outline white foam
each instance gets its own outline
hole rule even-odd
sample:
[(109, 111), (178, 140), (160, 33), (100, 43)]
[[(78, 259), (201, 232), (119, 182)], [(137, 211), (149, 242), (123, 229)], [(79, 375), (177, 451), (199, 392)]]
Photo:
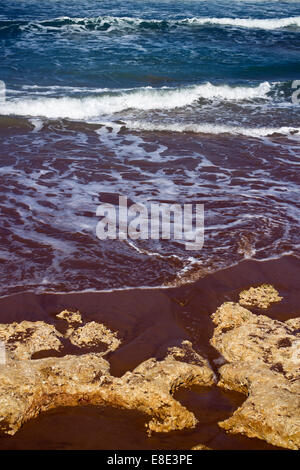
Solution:
[(15, 98), (0, 104), (0, 114), (5, 115), (18, 115), (36, 117), (82, 119), (90, 119), (105, 115), (108, 115), (129, 109), (144, 110), (168, 110), (192, 105), (196, 101), (201, 98), (211, 100), (215, 99), (228, 100), (250, 100), (256, 98), (265, 98), (272, 87), (268, 82), (264, 82), (256, 87), (244, 87), (239, 86), (231, 87), (228, 85), (214, 85), (208, 82), (197, 86), (189, 86), (177, 88), (154, 88), (148, 87), (138, 88), (127, 91), (118, 91), (112, 90), (108, 93), (104, 93), (97, 96), (90, 96), (82, 98), (74, 97), (66, 97), (50, 98), (46, 97), (21, 99)]
[(273, 128), (269, 127), (250, 128), (237, 126), (230, 126), (206, 123), (200, 124), (182, 124), (178, 123), (170, 124), (157, 124), (144, 121), (126, 121), (126, 127), (133, 130), (155, 131), (166, 132), (185, 132), (209, 134), (229, 134), (242, 135), (250, 137), (268, 137), (276, 134), (283, 135), (293, 138), (300, 138), (300, 128), (288, 127)]
[[(149, 24), (163, 25), (167, 24), (171, 26), (192, 25), (205, 25), (209, 24), (223, 26), (230, 26), (253, 29), (273, 30), (291, 27), (300, 27), (300, 16), (280, 18), (258, 19), (260, 18), (236, 18), (224, 17), (220, 18), (214, 17), (198, 17), (186, 18), (179, 20), (172, 19), (168, 20), (152, 19), (148, 19), (129, 17), (100, 16), (98, 17), (84, 17), (80, 18), (62, 17), (52, 19), (52, 20), (33, 22), (21, 26), (21, 29), (25, 30), (33, 26), (41, 29), (50, 31), (55, 30), (69, 31), (71, 30), (79, 32), (90, 31), (91, 24), (96, 30), (107, 26), (106, 32), (108, 31), (140, 27)], [(49, 21), (54, 24), (49, 25)]]
[(34, 127), (33, 129), (33, 133), (34, 131), (35, 133), (39, 131), (43, 128), (43, 121), (39, 120), (41, 119), (35, 119), (33, 118), (29, 120)]
[[(72, 93), (78, 92), (82, 93), (84, 92), (97, 93), (108, 92), (111, 90), (108, 88), (100, 88), (78, 87), (69, 86), (55, 85), (43, 86), (37, 85), (22, 85), (21, 89), (26, 90), (38, 90), (37, 93), (61, 92), (67, 91), (68, 92), (74, 92)], [(12, 92), (15, 90), (8, 90)]]
[(257, 29), (271, 30), (285, 28), (295, 26), (300, 28), (300, 16), (295, 17), (277, 18), (269, 19), (239, 18), (217, 18), (211, 17), (196, 18), (198, 17), (182, 20), (182, 23), (194, 24), (199, 25), (210, 24), (239, 27)]

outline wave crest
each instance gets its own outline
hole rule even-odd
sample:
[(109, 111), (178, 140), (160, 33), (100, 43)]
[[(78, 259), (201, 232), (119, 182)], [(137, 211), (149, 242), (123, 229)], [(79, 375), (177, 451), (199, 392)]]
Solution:
[(5, 115), (18, 115), (36, 117), (40, 116), (50, 118), (90, 119), (98, 117), (102, 115), (109, 115), (130, 109), (141, 110), (168, 110), (185, 107), (194, 104), (198, 99), (231, 101), (252, 100), (258, 98), (266, 98), (272, 86), (267, 82), (262, 83), (256, 87), (248, 87), (221, 85), (217, 86), (208, 82), (197, 86), (189, 86), (177, 88), (152, 88), (150, 87), (119, 91), (111, 91), (95, 96), (95, 95), (82, 98), (73, 97), (17, 99), (5, 102), (0, 104), (0, 114)]
[(48, 32), (55, 31), (70, 31), (74, 32), (103, 31), (126, 30), (130, 29), (153, 30), (163, 30), (172, 28), (183, 27), (205, 26), (209, 25), (220, 26), (227, 26), (251, 29), (276, 30), (277, 29), (296, 28), (300, 28), (300, 16), (292, 17), (266, 19), (246, 18), (235, 18), (225, 17), (221, 18), (215, 17), (202, 17), (184, 18), (179, 20), (171, 19), (147, 19), (131, 17), (116, 17), (112, 16), (86, 17), (80, 18), (64, 16), (52, 19), (39, 21), (27, 21), (5, 20), (0, 21), (0, 34), (22, 31), (44, 31)]
[(271, 19), (237, 18), (194, 18), (183, 20), (181, 21), (184, 23), (200, 25), (210, 24), (215, 25), (240, 27), (244, 28), (257, 29), (272, 30), (293, 27), (300, 27), (300, 16), (296, 17), (278, 18)]

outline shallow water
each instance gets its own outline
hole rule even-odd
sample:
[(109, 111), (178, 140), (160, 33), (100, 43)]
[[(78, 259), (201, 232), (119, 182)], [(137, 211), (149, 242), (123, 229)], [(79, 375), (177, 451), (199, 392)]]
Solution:
[(240, 436), (229, 436), (217, 426), (217, 420), (226, 419), (243, 400), (238, 394), (231, 392), (224, 392), (216, 388), (210, 390), (194, 389), (177, 393), (176, 397), (186, 406), (195, 412), (199, 423), (195, 429), (178, 432), (155, 434), (149, 438), (145, 431), (145, 423), (150, 419), (139, 412), (111, 408), (91, 407), (82, 407), (59, 409), (45, 413), (34, 420), (25, 424), (15, 437), (0, 437), (0, 446), (2, 450), (49, 449), (64, 450), (148, 450), (167, 449), (174, 450), (187, 449), (204, 442), (210, 442), (214, 449), (265, 450), (276, 450), (277, 448), (256, 439), (250, 439)]

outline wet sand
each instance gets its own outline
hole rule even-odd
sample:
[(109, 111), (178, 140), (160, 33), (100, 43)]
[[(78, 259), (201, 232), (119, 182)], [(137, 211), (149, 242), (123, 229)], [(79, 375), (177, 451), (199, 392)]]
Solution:
[[(267, 282), (273, 284), (283, 298), (281, 302), (275, 304), (263, 313), (273, 318), (281, 320), (300, 316), (300, 260), (290, 256), (265, 262), (244, 261), (238, 265), (207, 276), (192, 284), (174, 288), (150, 289), (134, 289), (105, 292), (94, 292), (59, 294), (46, 294), (22, 293), (0, 299), (0, 323), (27, 320), (35, 321), (39, 320), (58, 325), (55, 315), (63, 309), (80, 310), (85, 320), (102, 322), (112, 330), (118, 330), (122, 341), (120, 348), (108, 356), (112, 375), (119, 376), (151, 357), (162, 358), (168, 347), (180, 344), (183, 339), (190, 339), (195, 350), (206, 357), (215, 370), (214, 361), (219, 354), (208, 344), (214, 330), (210, 315), (225, 301), (237, 301), (239, 292), (244, 289)], [(245, 398), (238, 393), (226, 392), (216, 387), (207, 389), (198, 387), (187, 390), (179, 389), (174, 397), (195, 413), (199, 422), (196, 429), (165, 434), (155, 434), (149, 439), (146, 434), (144, 424), (148, 418), (137, 412), (95, 407), (67, 408), (50, 411), (25, 424), (14, 437), (0, 436), (0, 449), (188, 449), (200, 443), (216, 449), (268, 449), (275, 448), (259, 440), (227, 435), (216, 423), (230, 416)]]

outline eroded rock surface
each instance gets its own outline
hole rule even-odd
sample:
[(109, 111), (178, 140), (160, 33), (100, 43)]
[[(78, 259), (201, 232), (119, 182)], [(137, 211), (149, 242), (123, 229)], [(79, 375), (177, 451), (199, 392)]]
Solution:
[(223, 428), (233, 433), (240, 433), (265, 440), (271, 444), (292, 449), (300, 449), (300, 340), (299, 319), (290, 320), (284, 323), (269, 318), (263, 315), (255, 315), (238, 304), (227, 302), (220, 307), (212, 317), (216, 326), (211, 343), (223, 356), (229, 362), (219, 369), (220, 375), (219, 386), (246, 394), (247, 398), (241, 407), (228, 419), (218, 424)]
[[(153, 358), (146, 361), (135, 368), (133, 372), (128, 372), (123, 375), (121, 379), (115, 379), (112, 387), (122, 407), (129, 408), (135, 408), (146, 413), (154, 416), (147, 426), (149, 431), (164, 432), (194, 427), (197, 422), (195, 415), (177, 401), (172, 396), (177, 389), (182, 386), (201, 385), (206, 386), (213, 385), (215, 378), (214, 374), (206, 360), (193, 351), (190, 341), (183, 341), (181, 348), (170, 348), (167, 357), (162, 361), (158, 361)], [(184, 362), (184, 358), (187, 358), (188, 362)], [(138, 402), (140, 407), (135, 406)]]
[(257, 287), (251, 287), (247, 290), (242, 291), (240, 294), (240, 298), (239, 303), (244, 306), (253, 307), (258, 307), (264, 309), (268, 308), (272, 303), (281, 301), (282, 299), (277, 290), (271, 285), (267, 284), (262, 285)]
[(35, 322), (23, 321), (20, 323), (4, 324), (0, 324), (0, 340), (5, 344), (8, 355), (15, 359), (30, 359), (33, 354), (40, 351), (54, 350), (58, 352), (62, 345), (61, 340), (62, 334), (58, 332), (54, 326), (45, 323), (41, 321)]
[(203, 444), (199, 444), (191, 448), (191, 450), (212, 450), (212, 449)]
[(122, 342), (117, 338), (117, 333), (110, 330), (104, 325), (95, 321), (84, 323), (80, 312), (72, 312), (65, 310), (56, 315), (57, 318), (66, 322), (67, 326), (64, 335), (72, 344), (80, 348), (87, 347), (91, 348), (99, 346), (102, 344), (106, 345), (104, 353), (116, 350)]
[(79, 311), (73, 312), (68, 310), (64, 310), (55, 316), (58, 318), (64, 320), (68, 323), (69, 327), (73, 329), (80, 324), (84, 323), (83, 322), (81, 313)]
[[(60, 347), (60, 338), (69, 340), (78, 346), (97, 346), (98, 341), (107, 345), (106, 353), (117, 348), (120, 343), (116, 332), (112, 332), (103, 325), (95, 322), (84, 323), (80, 314), (65, 311), (58, 315), (59, 319), (67, 322), (67, 328), (64, 334), (57, 331), (54, 326), (39, 322), (21, 322), (26, 324), (1, 325), (2, 336), (8, 346), (13, 345), (6, 364), (0, 365), (0, 431), (13, 435), (27, 420), (37, 416), (40, 412), (61, 406), (93, 405), (108, 405), (128, 409), (135, 409), (149, 415), (148, 432), (157, 431), (163, 432), (195, 426), (197, 421), (194, 415), (173, 398), (173, 394), (179, 386), (200, 385), (212, 385), (216, 379), (207, 361), (194, 351), (190, 342), (184, 340), (181, 347), (170, 348), (165, 358), (160, 361), (153, 358), (143, 362), (131, 372), (127, 372), (120, 378), (111, 376), (108, 363), (103, 352), (78, 355), (68, 355), (58, 358), (50, 357), (32, 360), (30, 356), (40, 348), (45, 349), (45, 343), (50, 347)], [(35, 336), (40, 333), (43, 340), (43, 345), (36, 343)], [(18, 332), (25, 330), (27, 335), (23, 342)]]
[(98, 383), (109, 370), (109, 364), (100, 355), (88, 354), (80, 356), (66, 356), (62, 358), (49, 358), (37, 360), (8, 360), (7, 365), (0, 365), (0, 430), (12, 435), (28, 420), (35, 417), (42, 411), (65, 405), (74, 406), (79, 404), (95, 392), (95, 386), (92, 382)]
[(113, 333), (107, 328), (102, 324), (97, 323), (93, 321), (88, 323), (81, 327), (80, 327), (68, 334), (68, 337), (72, 344), (81, 347), (87, 346), (90, 347), (95, 347), (102, 343), (106, 344), (109, 351), (114, 351), (120, 345), (120, 341), (117, 337), (116, 333)]
[(117, 336), (117, 332), (112, 332), (101, 323), (93, 322), (85, 323), (82, 319), (80, 312), (70, 312), (65, 310), (56, 316), (61, 321), (66, 324), (62, 332), (57, 330), (54, 326), (41, 321), (34, 322), (24, 321), (20, 323), (4, 324), (0, 324), (0, 339), (5, 345), (8, 356), (12, 358), (21, 360), (30, 359), (37, 353), (43, 352), (45, 356), (48, 350), (50, 356), (53, 351), (62, 352), (67, 340), (73, 345), (79, 348), (96, 348), (103, 345), (102, 355), (115, 350), (121, 343)]

